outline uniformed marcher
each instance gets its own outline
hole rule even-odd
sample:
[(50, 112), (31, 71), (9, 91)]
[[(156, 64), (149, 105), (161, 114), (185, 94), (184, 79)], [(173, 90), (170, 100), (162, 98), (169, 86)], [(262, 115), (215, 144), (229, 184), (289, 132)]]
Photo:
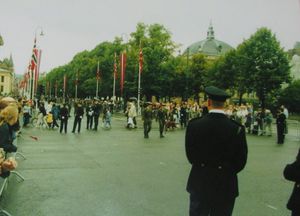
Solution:
[(165, 127), (167, 116), (167, 110), (165, 109), (163, 104), (161, 104), (163, 103), (159, 104), (159, 108), (157, 112), (157, 119), (159, 123), (159, 126), (160, 138), (163, 138), (164, 137), (163, 134)]
[(291, 164), (289, 164), (285, 167), (284, 172), (284, 177), (288, 180), (295, 182), (293, 191), (289, 200), (287, 204), (287, 208), (292, 211), (292, 216), (300, 216), (300, 150), (299, 148), (298, 154), (295, 161)]
[(190, 194), (190, 203), (189, 216), (230, 216), (233, 210), (236, 197), (238, 196), (238, 182), (237, 175), (245, 166), (247, 159), (247, 144), (244, 127), (226, 116), (224, 112), (224, 104), (226, 99), (230, 97), (226, 92), (214, 86), (205, 87), (205, 91), (208, 96), (208, 105), (209, 113), (202, 117), (191, 120), (188, 125), (185, 139), (186, 153), (188, 160), (192, 166), (188, 180), (187, 186), (187, 190)]
[(149, 132), (151, 131), (152, 123), (153, 114), (152, 111), (152, 104), (148, 102), (144, 105), (146, 106), (142, 113), (142, 119), (144, 123), (143, 122), (144, 130), (144, 138), (149, 138)]

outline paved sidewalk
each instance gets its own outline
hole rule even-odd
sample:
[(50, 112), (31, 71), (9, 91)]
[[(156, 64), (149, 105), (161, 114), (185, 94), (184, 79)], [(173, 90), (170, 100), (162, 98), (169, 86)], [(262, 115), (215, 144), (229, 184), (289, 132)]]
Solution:
[[(84, 215), (97, 216), (188, 216), (188, 194), (184, 191), (190, 167), (185, 157), (184, 142), (184, 130), (179, 129), (167, 133), (165, 138), (160, 139), (157, 127), (157, 123), (153, 122), (154, 128), (150, 133), (150, 139), (144, 139), (140, 121), (138, 129), (130, 130), (125, 129), (123, 117), (113, 118), (111, 130), (100, 129), (98, 132), (85, 130), (85, 122), (83, 122), (83, 131), (79, 134), (59, 134), (57, 130), (29, 128), (23, 130), (23, 134), (19, 141), (19, 147), (26, 156), (27, 160), (19, 159), (19, 170), (26, 179), (24, 182), (18, 182), (15, 177), (11, 177), (9, 186), (1, 203), (13, 216), (80, 216)], [(293, 161), (300, 145), (298, 137), (291, 131), (284, 146), (277, 146), (275, 137), (266, 137), (248, 136), (249, 156), (247, 167), (240, 175), (240, 195), (237, 200), (234, 212), (234, 216), (281, 216), (290, 215), (285, 206), (292, 189), (292, 184), (283, 179), (282, 171), (286, 163)], [(38, 141), (33, 140), (30, 136), (38, 136)], [(71, 131), (72, 119), (69, 123), (69, 131)]]

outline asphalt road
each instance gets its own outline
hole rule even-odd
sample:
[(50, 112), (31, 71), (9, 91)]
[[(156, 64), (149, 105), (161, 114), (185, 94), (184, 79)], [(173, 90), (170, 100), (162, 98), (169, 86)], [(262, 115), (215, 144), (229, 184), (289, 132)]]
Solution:
[[(26, 160), (19, 158), (18, 171), (25, 177), (25, 181), (21, 182), (15, 176), (11, 176), (8, 187), (5, 191), (0, 203), (2, 207), (15, 216), (142, 216), (184, 216), (188, 215), (189, 198), (185, 188), (190, 166), (185, 157), (184, 144), (185, 130), (179, 129), (168, 132), (164, 138), (159, 138), (157, 123), (153, 123), (154, 128), (150, 133), (150, 139), (144, 139), (140, 120), (138, 124), (139, 128), (130, 130), (124, 128), (125, 120), (123, 116), (113, 117), (112, 129), (108, 130), (100, 128), (97, 132), (85, 130), (85, 120), (83, 124), (83, 128), (80, 134), (59, 134), (57, 130), (30, 128), (23, 129), (22, 135), (18, 141), (19, 150), (26, 156)], [(251, 135), (247, 137), (249, 149), (249, 158), (246, 168), (239, 174), (240, 195), (237, 199), (233, 216), (285, 216), (290, 214), (285, 206), (292, 189), (292, 183), (283, 179), (282, 172), (286, 163), (293, 162), (300, 144), (296, 126), (291, 125), (285, 144), (281, 146), (277, 146), (275, 134), (271, 137), (260, 137)], [(72, 118), (69, 122), (69, 132), (72, 125)], [(36, 136), (38, 140), (34, 140), (29, 136)]]

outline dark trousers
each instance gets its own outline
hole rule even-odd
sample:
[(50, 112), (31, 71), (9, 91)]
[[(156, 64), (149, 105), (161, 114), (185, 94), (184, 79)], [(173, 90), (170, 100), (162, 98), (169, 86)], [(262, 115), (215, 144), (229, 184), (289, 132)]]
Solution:
[(285, 125), (283, 124), (277, 124), (277, 142), (278, 144), (282, 144), (284, 143), (285, 133), (284, 135)]
[(189, 216), (231, 216), (233, 211), (235, 200), (235, 198), (229, 199), (225, 201), (221, 202), (212, 202), (207, 200), (201, 199), (200, 198), (201, 195), (195, 193), (191, 193), (190, 196), (190, 203)]
[(291, 216), (300, 216), (300, 211), (298, 210), (293, 210)]
[(152, 121), (151, 120), (149, 121), (145, 120), (144, 123), (144, 137), (147, 138), (149, 137), (149, 132), (151, 131)]
[(95, 115), (94, 118), (94, 130), (97, 130), (98, 128), (99, 119), (99, 115)]
[(93, 121), (93, 116), (91, 116), (87, 115), (87, 129), (92, 129)]
[(165, 126), (165, 120), (159, 120), (159, 128), (160, 136), (164, 135), (163, 134), (163, 133)]
[(60, 132), (61, 134), (64, 127), (64, 132), (67, 133), (67, 129), (68, 121), (67, 119), (61, 119), (60, 126)]
[(74, 125), (73, 123), (73, 128), (72, 132), (74, 133), (76, 129), (78, 123), (78, 134), (80, 132), (81, 126), (81, 120), (82, 120), (80, 116), (75, 116)]
[(53, 118), (52, 128), (57, 127), (59, 127), (59, 124), (58, 126), (56, 118)]

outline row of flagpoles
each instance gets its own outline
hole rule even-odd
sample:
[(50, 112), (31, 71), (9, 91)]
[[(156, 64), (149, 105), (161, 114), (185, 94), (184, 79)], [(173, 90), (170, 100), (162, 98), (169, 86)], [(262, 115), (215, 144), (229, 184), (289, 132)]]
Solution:
[(19, 89), (21, 90), (21, 94), (32, 100), (34, 97), (37, 91), (38, 81), (39, 77), (39, 73), (41, 60), (41, 57), (42, 51), (36, 47), (36, 38), (35, 36), (34, 43), (34, 44), (30, 61), (26, 71), (23, 78), (20, 82), (19, 85)]
[[(38, 84), (39, 74), (41, 58), (41, 54), (42, 54), (41, 50), (36, 47), (36, 38), (35, 36), (33, 49), (31, 58), (27, 70), (24, 75), (23, 79), (19, 82), (19, 89), (21, 90), (21, 94), (32, 100), (33, 100), (37, 92), (37, 88)], [(120, 58), (120, 95), (122, 98), (123, 94), (124, 85), (126, 66), (126, 52), (122, 52)], [(141, 74), (143, 66), (143, 55), (142, 50), (140, 47), (139, 56), (139, 61), (138, 84), (138, 110), (140, 110), (139, 104), (140, 100), (141, 78)], [(113, 101), (116, 97), (116, 90), (117, 68), (117, 57), (116, 52), (114, 56), (113, 77)], [(98, 98), (100, 77), (99, 60), (98, 62), (96, 76), (96, 98)], [(64, 75), (63, 80), (63, 95), (64, 101), (66, 96), (67, 82), (67, 77), (68, 76)], [(75, 88), (75, 97), (77, 100), (77, 93), (79, 80), (78, 77), (78, 72), (76, 73)], [(47, 81), (46, 86), (46, 93), (51, 93), (51, 83)], [(54, 93), (56, 98), (58, 95), (58, 84), (56, 80), (55, 85), (55, 91)]]

